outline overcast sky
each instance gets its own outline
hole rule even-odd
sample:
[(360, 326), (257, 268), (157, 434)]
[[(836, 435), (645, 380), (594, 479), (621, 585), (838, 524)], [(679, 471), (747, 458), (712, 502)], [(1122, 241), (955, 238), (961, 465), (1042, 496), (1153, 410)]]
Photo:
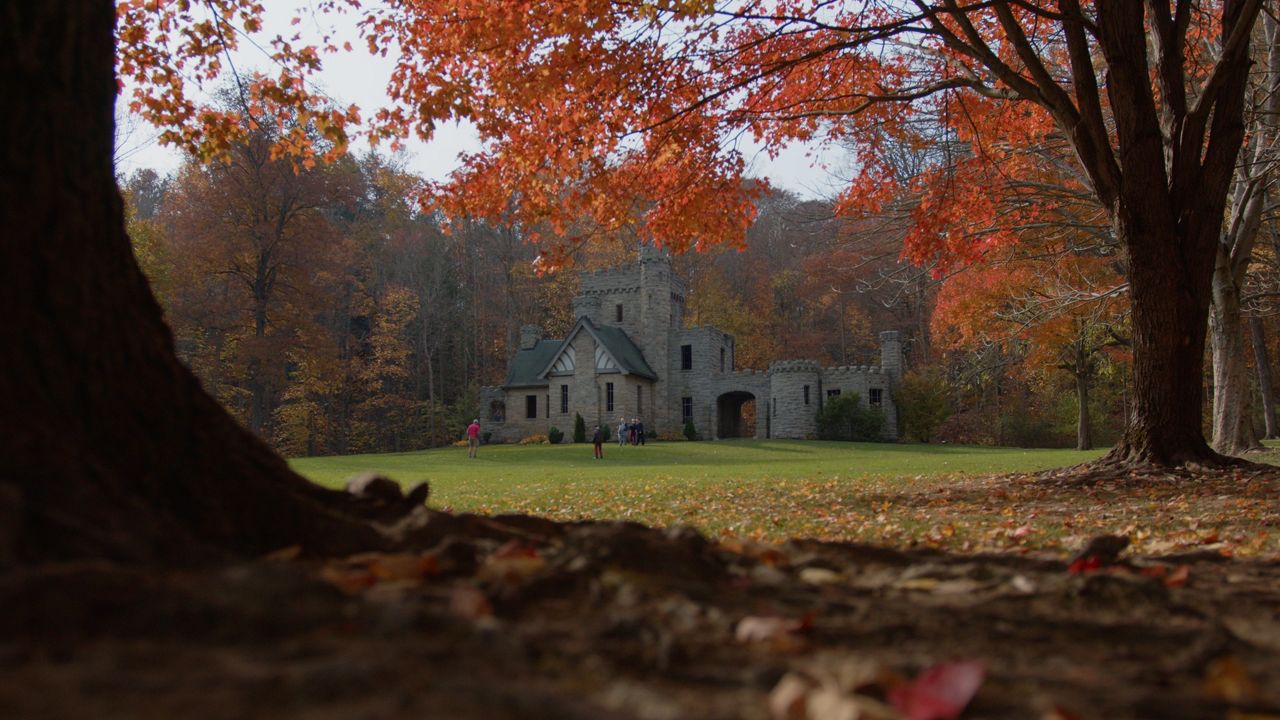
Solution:
[[(366, 118), (388, 103), (384, 87), (394, 64), (393, 59), (373, 56), (364, 51), (364, 43), (358, 42), (353, 20), (348, 16), (337, 19), (338, 44), (349, 38), (355, 48), (353, 52), (325, 57), (325, 69), (317, 81), (320, 87), (341, 105), (356, 103)], [(838, 181), (806, 155), (807, 147), (788, 147), (777, 159), (771, 159), (749, 140), (742, 140), (738, 146), (748, 163), (750, 176), (769, 178), (774, 185), (808, 198), (831, 196), (837, 191)], [(155, 141), (156, 130), (127, 113), (127, 96), (123, 96), (117, 114), (121, 130), (117, 158), (118, 170), (127, 175), (135, 169), (148, 167), (164, 173), (172, 172), (180, 162), (180, 153)], [(430, 144), (414, 139), (406, 143), (409, 169), (429, 179), (442, 180), (458, 166), (458, 154), (479, 149), (477, 136), (470, 126), (439, 126)], [(298, 29), (317, 38), (326, 31), (316, 19), (305, 18), (299, 27), (291, 27), (292, 3), (274, 2), (269, 5), (262, 39), (280, 34), (288, 36)], [(270, 70), (270, 62), (263, 52), (242, 41), (242, 48), (233, 55), (236, 68), (242, 73)], [(842, 159), (838, 156), (827, 160), (838, 167)], [(267, 41), (259, 39), (259, 44), (266, 48)], [(324, 23), (333, 23), (332, 18), (325, 17)]]

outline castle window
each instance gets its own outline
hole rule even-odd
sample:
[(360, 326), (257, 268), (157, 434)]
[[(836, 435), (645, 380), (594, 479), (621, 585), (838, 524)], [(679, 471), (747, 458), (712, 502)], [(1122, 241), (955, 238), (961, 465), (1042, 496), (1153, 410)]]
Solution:
[(506, 409), (504, 401), (495, 400), (490, 403), (490, 420), (499, 423), (504, 422)]
[(606, 412), (614, 412), (614, 384), (611, 382), (606, 383)]
[(643, 386), (637, 384), (636, 389), (636, 409), (637, 415), (643, 415)]
[(681, 370), (692, 370), (692, 345), (681, 345)]
[(810, 404), (810, 385), (803, 385), (803, 401), (805, 405)]
[(537, 419), (537, 400), (536, 395), (526, 395), (526, 419)]
[(825, 396), (829, 399), (832, 398), (837, 397), (841, 394), (841, 390), (838, 388), (834, 389), (828, 389)]
[(621, 323), (623, 320), (623, 304), (618, 304), (615, 306), (616, 322)]
[(560, 385), (560, 414), (568, 414), (569, 392), (569, 387), (566, 385)]
[(720, 372), (725, 372), (725, 364), (726, 352), (724, 348), (720, 348)]
[(880, 407), (882, 404), (882, 390), (878, 388), (874, 388), (869, 390), (869, 404), (874, 407)]
[(549, 392), (545, 397), (545, 417), (549, 419), (550, 415), (550, 397)]
[(682, 421), (687, 422), (691, 421), (693, 417), (693, 397), (682, 397), (681, 401), (682, 413)]

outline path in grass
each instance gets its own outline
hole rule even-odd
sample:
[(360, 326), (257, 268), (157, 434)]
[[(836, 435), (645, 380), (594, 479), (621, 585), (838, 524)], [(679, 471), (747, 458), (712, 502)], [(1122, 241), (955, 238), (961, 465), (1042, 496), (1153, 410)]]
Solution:
[(403, 482), (426, 479), (432, 483), (431, 506), (481, 513), (522, 512), (562, 519), (628, 519), (660, 526), (692, 525), (710, 534), (724, 533), (769, 540), (797, 537), (884, 542), (926, 541), (971, 549), (991, 544), (992, 526), (1002, 530), (1011, 520), (998, 514), (984, 520), (958, 517), (955, 508), (929, 506), (929, 497), (936, 491), (968, 482), (978, 475), (1033, 471), (1076, 464), (1096, 457), (1100, 452), (923, 445), (744, 440), (690, 443), (656, 443), (643, 447), (606, 446), (604, 461), (592, 461), (590, 445), (528, 446), (485, 446), (476, 460), (467, 459), (465, 449), (452, 448), (409, 453), (296, 459), (290, 462), (294, 469), (317, 482), (336, 487), (350, 474), (373, 469)]

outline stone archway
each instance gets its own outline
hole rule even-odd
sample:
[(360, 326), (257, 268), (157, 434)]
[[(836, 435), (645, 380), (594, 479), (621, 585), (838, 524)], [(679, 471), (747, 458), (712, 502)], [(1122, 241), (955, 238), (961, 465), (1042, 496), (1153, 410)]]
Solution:
[(756, 395), (745, 391), (732, 391), (721, 394), (717, 399), (716, 406), (717, 411), (716, 438), (755, 438), (757, 430)]

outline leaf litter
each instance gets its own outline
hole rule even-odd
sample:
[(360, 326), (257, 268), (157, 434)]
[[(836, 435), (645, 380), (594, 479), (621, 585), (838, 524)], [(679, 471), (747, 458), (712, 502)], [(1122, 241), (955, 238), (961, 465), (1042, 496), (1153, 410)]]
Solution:
[[(1245, 557), (1226, 519), (1200, 509), (1202, 494), (1237, 497), (1222, 489), (1195, 489), (1187, 479), (1083, 482), (1043, 475), (1029, 496), (1008, 478), (934, 494), (956, 493), (942, 519), (917, 526), (949, 540), (972, 532), (964, 503), (988, 503), (1003, 552), (957, 552), (921, 541), (898, 546), (800, 539), (771, 543), (748, 534), (647, 527), (625, 522), (556, 522), (519, 516), (454, 515), (421, 509), (399, 551), (323, 559), (294, 548), (230, 567), (156, 575), (105, 563), (15, 570), (0, 577), (0, 711), (5, 717), (182, 716), (192, 719), (238, 716), (696, 718), (947, 720), (953, 718), (1280, 718), (1280, 563)], [(1079, 521), (1073, 546), (1058, 552), (1026, 544), (1044, 536), (1049, 519), (1073, 514), (1019, 503), (1056, 485), (1087, 503), (1104, 502), (1115, 524)], [(1144, 552), (1160, 534), (1115, 497), (1127, 494), (1198, 522), (1182, 524), (1197, 542), (1153, 555)], [(901, 518), (911, 512), (873, 497), (870, 512)], [(1254, 477), (1248, 488), (1273, 487), (1274, 477)]]

